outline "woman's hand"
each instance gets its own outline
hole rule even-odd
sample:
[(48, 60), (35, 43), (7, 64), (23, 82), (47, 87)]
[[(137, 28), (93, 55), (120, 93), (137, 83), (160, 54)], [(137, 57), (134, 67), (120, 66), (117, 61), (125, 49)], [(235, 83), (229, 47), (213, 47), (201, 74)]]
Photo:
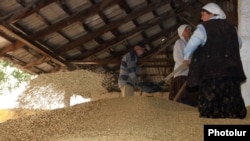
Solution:
[(188, 66), (189, 65), (191, 61), (189, 60), (185, 60), (181, 63)]
[(190, 62), (190, 61), (191, 60), (184, 60), (182, 63), (183, 67), (184, 65), (186, 70), (189, 66)]

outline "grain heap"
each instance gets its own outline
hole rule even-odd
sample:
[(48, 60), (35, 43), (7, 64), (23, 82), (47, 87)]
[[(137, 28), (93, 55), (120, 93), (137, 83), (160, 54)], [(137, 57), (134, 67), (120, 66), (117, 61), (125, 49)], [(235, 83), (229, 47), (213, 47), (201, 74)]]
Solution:
[(208, 119), (198, 118), (198, 113), (196, 108), (191, 107), (164, 99), (155, 97), (135, 96), (134, 97), (116, 98), (94, 101), (87, 103), (76, 105), (69, 108), (56, 109), (45, 113), (22, 118), (15, 120), (10, 120), (1, 124), (0, 129), (0, 141), (15, 141), (20, 140), (27, 141), (31, 140), (48, 141), (105, 141), (109, 140), (122, 141), (171, 141), (175, 140), (190, 141), (199, 141), (203, 140), (203, 124), (250, 124), (250, 116), (243, 120), (235, 119)]
[[(116, 92), (112, 99), (112, 94), (107, 93), (106, 89), (101, 87), (102, 79), (102, 75), (84, 70), (79, 71), (41, 75), (37, 79), (32, 81), (30, 86), (26, 92), (20, 99), (25, 101), (19, 103), (24, 105), (22, 106), (34, 107), (30, 102), (42, 103), (38, 96), (45, 97), (51, 99), (55, 99), (62, 102), (63, 98), (58, 100), (56, 98), (64, 94), (63, 90), (68, 91), (69, 95), (77, 93), (84, 97), (96, 98), (94, 101), (63, 108), (47, 111), (37, 114), (7, 121), (0, 124), (0, 141), (28, 141), (32, 140), (45, 141), (105, 141), (109, 140), (120, 141), (171, 141), (175, 140), (190, 141), (199, 141), (203, 140), (203, 124), (250, 124), (250, 107), (248, 107), (248, 115), (244, 120), (234, 119), (204, 119), (198, 117), (198, 113), (196, 108), (170, 101), (165, 98), (155, 96), (150, 97), (135, 95), (137, 96), (122, 98)], [(47, 85), (52, 85), (57, 89), (52, 90), (48, 89)], [(42, 92), (40, 87), (46, 87), (46, 91)], [(30, 95), (31, 99), (24, 99)]]
[(66, 72), (62, 72), (46, 74), (42, 74), (37, 77), (31, 81), (29, 85), (22, 95), (18, 99), (19, 107), (23, 108), (36, 109), (53, 109), (57, 104), (57, 108), (62, 107), (69, 104), (70, 100), (71, 96), (78, 95), (84, 98), (90, 98), (93, 100), (99, 99), (102, 94), (107, 93), (107, 90), (102, 86), (102, 82), (105, 74), (101, 71), (97, 72), (93, 72), (88, 70), (75, 70), (77, 71)]
[(114, 72), (110, 71), (108, 72), (106, 72), (102, 82), (102, 86), (109, 92), (119, 92), (120, 90), (118, 84), (118, 74)]

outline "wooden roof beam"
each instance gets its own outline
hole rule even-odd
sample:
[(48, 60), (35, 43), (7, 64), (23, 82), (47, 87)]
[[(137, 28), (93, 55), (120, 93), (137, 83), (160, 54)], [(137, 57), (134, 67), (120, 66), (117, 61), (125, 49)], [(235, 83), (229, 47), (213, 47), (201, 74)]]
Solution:
[(72, 70), (76, 69), (76, 66), (74, 66), (66, 61), (60, 57), (56, 56), (50, 52), (46, 50), (43, 48), (39, 47), (39, 45), (31, 42), (24, 38), (23, 35), (19, 35), (13, 31), (9, 29), (11, 29), (12, 28), (7, 26), (9, 25), (2, 25), (4, 24), (3, 22), (1, 26), (0, 24), (0, 30), (1, 30), (6, 34), (10, 35), (17, 40), (18, 40), (27, 46), (33, 49), (33, 50), (38, 52), (42, 54), (41, 55), (48, 57), (53, 61), (56, 63), (61, 65), (62, 66), (67, 66), (69, 70)]
[(108, 24), (86, 35), (79, 37), (75, 40), (64, 45), (56, 50), (55, 51), (56, 54), (61, 55), (65, 54), (66, 52), (79, 46), (84, 43), (96, 38), (104, 33), (116, 28), (123, 24), (128, 22), (140, 16), (144, 15), (144, 14), (153, 10), (163, 5), (164, 4), (166, 4), (166, 2), (167, 1), (163, 0), (160, 2), (155, 2), (151, 4), (146, 7), (142, 7), (134, 11), (125, 17), (121, 19), (111, 22)]
[[(157, 17), (151, 20), (146, 23), (142, 24), (133, 30), (119, 36), (101, 45), (100, 45), (93, 50), (88, 52), (83, 53), (78, 59), (82, 60), (83, 59), (87, 58), (97, 53), (109, 48), (110, 47), (115, 44), (121, 41), (122, 41), (128, 37), (131, 36), (136, 33), (144, 30), (148, 28), (149, 27), (156, 25), (167, 19), (169, 17), (173, 15), (173, 13), (171, 12), (167, 12), (169, 13), (164, 14), (159, 17)], [(157, 38), (154, 36), (150, 38), (148, 38), (142, 43), (149, 43), (152, 39)], [(112, 57), (117, 57), (117, 55), (116, 55)]]
[(34, 1), (30, 3), (25, 7), (24, 8), (24, 9), (14, 11), (10, 17), (6, 20), (6, 22), (12, 24), (16, 22), (18, 20), (28, 16), (37, 12), (42, 8), (58, 0), (34, 0)]
[[(146, 44), (147, 44), (154, 41), (155, 40), (159, 39), (160, 37), (165, 36), (165, 35), (170, 33), (172, 31), (177, 29), (177, 26), (175, 26), (169, 29), (165, 30), (162, 31), (162, 32), (152, 36), (148, 38), (143, 40), (141, 43)], [(131, 47), (129, 48), (124, 51), (117, 53), (113, 56), (110, 57), (116, 57), (120, 58), (128, 52), (132, 50), (130, 49), (133, 49), (133, 47)], [(146, 54), (151, 54), (149, 53), (154, 52), (153, 50), (149, 50)], [(161, 54), (161, 52), (157, 53), (160, 54)]]
[(16, 49), (22, 48), (25, 44), (19, 41), (17, 41), (8, 46), (6, 46), (0, 50), (0, 56), (2, 56), (8, 52), (18, 50)]
[(38, 40), (47, 35), (57, 31), (78, 21), (80, 21), (92, 15), (96, 14), (96, 12), (101, 11), (106, 8), (114, 4), (114, 1), (112, 0), (106, 0), (101, 2), (96, 4), (97, 5), (92, 6), (89, 8), (78, 13), (73, 14), (69, 17), (62, 20), (52, 25), (48, 26), (48, 27), (34, 33), (29, 36), (30, 38), (34, 40)]
[[(104, 59), (104, 60), (88, 61), (89, 60), (83, 61), (71, 61), (72, 64), (83, 65), (95, 64), (99, 65), (110, 64), (120, 64), (121, 62), (121, 60), (119, 59)], [(143, 59), (139, 60), (139, 63), (153, 63), (157, 62), (162, 63), (170, 62), (173, 63), (173, 60), (168, 59), (164, 58), (156, 58), (152, 59)]]

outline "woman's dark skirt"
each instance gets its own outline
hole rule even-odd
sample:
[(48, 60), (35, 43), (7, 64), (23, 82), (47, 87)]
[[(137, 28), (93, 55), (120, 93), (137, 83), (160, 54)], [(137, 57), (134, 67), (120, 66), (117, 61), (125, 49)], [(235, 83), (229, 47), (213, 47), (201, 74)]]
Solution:
[[(182, 86), (187, 80), (187, 76), (178, 76), (174, 78), (173, 79), (171, 85), (171, 90), (169, 94), (169, 100), (173, 100), (179, 91)], [(185, 94), (185, 90), (184, 89), (181, 95), (183, 95), (184, 92)]]
[[(198, 104), (198, 91), (191, 90), (191, 89), (186, 87), (182, 92), (177, 100), (177, 102), (178, 102), (192, 106), (195, 106), (195, 108)], [(179, 91), (183, 85), (187, 80), (187, 76), (178, 76), (174, 78), (172, 82), (171, 90), (169, 94), (169, 100), (173, 100), (176, 96)]]
[(211, 118), (238, 118), (242, 119), (246, 117), (247, 111), (241, 93), (241, 87), (240, 83), (229, 78), (215, 78), (217, 79), (213, 79), (205, 80), (202, 84), (201, 83), (198, 109), (200, 114), (200, 117)]

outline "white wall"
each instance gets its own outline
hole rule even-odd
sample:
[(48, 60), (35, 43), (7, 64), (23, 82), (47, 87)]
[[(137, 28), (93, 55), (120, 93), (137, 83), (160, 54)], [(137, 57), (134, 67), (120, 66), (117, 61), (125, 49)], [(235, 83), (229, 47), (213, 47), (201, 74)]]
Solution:
[(243, 44), (243, 45), (240, 51), (243, 64), (243, 67), (247, 77), (247, 81), (241, 86), (242, 93), (245, 103), (246, 106), (250, 105), (250, 49), (250, 9), (250, 0), (238, 0), (238, 22), (239, 34), (242, 40)]

